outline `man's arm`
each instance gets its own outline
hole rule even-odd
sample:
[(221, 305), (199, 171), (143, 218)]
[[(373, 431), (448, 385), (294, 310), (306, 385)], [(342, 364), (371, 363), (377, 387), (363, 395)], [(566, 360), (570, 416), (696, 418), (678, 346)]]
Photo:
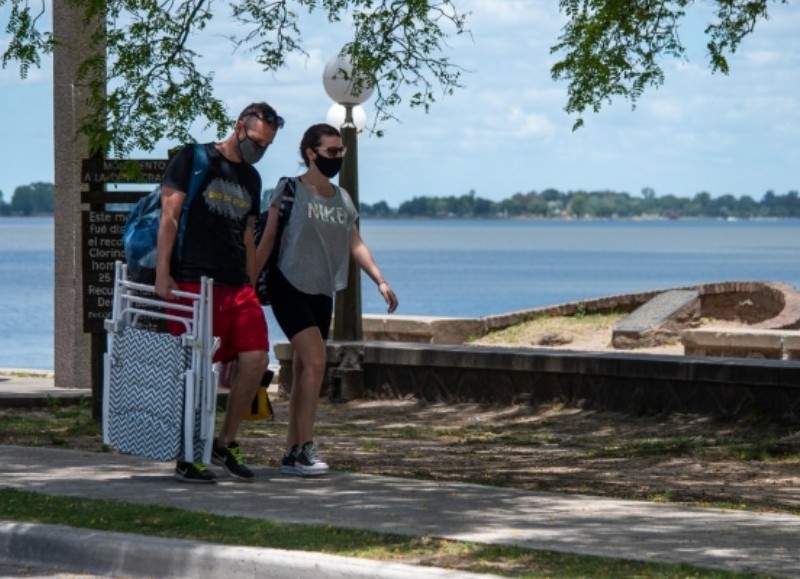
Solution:
[(177, 285), (171, 275), (170, 268), (173, 250), (176, 241), (181, 213), (186, 194), (183, 192), (168, 186), (162, 186), (161, 195), (161, 215), (157, 241), (157, 255), (155, 288), (157, 295), (168, 300), (174, 299), (172, 295), (172, 290), (177, 289)]

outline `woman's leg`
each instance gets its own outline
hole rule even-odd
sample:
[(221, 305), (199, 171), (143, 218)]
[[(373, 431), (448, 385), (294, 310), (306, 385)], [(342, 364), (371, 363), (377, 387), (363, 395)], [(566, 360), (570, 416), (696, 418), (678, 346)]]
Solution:
[(326, 351), (325, 344), (319, 329), (315, 327), (308, 327), (294, 335), (291, 342), (294, 351), (293, 364), (293, 378), (289, 409), (289, 420), (287, 436), (287, 453), (296, 445), (302, 445), (313, 440), (313, 436), (318, 404), (326, 366)]

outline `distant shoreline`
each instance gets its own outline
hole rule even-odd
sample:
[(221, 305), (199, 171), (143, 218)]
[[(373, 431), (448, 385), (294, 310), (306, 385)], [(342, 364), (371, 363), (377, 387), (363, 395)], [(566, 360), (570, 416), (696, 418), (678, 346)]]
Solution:
[[(670, 217), (647, 215), (628, 217), (544, 217), (535, 215), (523, 216), (390, 216), (372, 216), (367, 215), (359, 217), (363, 221), (498, 221), (526, 221), (559, 222), (630, 222), (707, 221), (734, 222), (738, 221), (753, 222), (779, 222), (800, 220), (798, 217), (766, 217), (726, 218), (710, 216)], [(54, 213), (44, 213), (32, 215), (0, 215), (0, 219), (51, 218), (55, 217)]]

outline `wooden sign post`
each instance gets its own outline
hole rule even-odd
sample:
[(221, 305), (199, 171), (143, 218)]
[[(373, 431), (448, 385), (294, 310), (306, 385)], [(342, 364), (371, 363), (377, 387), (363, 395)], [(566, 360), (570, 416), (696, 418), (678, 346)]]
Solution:
[(112, 190), (119, 185), (150, 184), (151, 186), (160, 182), (168, 161), (163, 159), (127, 160), (104, 160), (99, 157), (82, 160), (81, 180), (89, 189), (81, 192), (81, 203), (88, 204), (89, 209), (82, 211), (81, 225), (82, 229), (83, 331), (91, 334), (91, 374), (93, 405), (93, 413), (96, 418), (100, 417), (102, 405), (103, 359), (106, 345), (104, 323), (111, 315), (115, 261), (124, 261), (123, 232), (132, 204), (150, 191)]

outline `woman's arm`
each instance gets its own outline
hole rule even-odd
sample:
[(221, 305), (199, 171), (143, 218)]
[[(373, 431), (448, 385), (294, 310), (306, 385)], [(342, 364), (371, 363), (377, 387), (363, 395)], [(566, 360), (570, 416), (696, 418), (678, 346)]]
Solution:
[(388, 305), (388, 313), (393, 313), (400, 304), (394, 292), (382, 275), (368, 248), (361, 237), (357, 227), (353, 227), (351, 239), (351, 253), (354, 260), (359, 266), (377, 285), (379, 291)]
[(272, 205), (269, 210), (266, 226), (256, 250), (255, 259), (255, 266), (256, 278), (264, 268), (270, 256), (275, 245), (275, 241), (277, 233), (277, 224), (279, 217), (279, 207), (276, 205)]

